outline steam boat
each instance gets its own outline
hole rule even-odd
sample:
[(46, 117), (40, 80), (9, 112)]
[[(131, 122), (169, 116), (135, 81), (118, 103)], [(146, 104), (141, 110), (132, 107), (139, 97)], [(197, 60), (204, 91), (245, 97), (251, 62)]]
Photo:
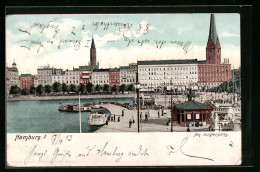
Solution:
[(104, 125), (106, 122), (109, 115), (109, 111), (105, 110), (99, 110), (91, 112), (89, 118), (88, 122), (90, 126), (97, 126)]
[(92, 109), (88, 106), (79, 106), (76, 104), (67, 104), (64, 106), (60, 106), (58, 110), (60, 111), (69, 112), (80, 112), (78, 111), (85, 112), (90, 112), (91, 110)]

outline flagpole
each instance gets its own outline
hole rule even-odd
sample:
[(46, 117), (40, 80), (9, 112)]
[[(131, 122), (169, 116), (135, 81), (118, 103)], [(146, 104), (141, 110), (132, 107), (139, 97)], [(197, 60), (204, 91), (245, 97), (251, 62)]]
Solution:
[(81, 126), (81, 115), (80, 102), (80, 93), (79, 96), (79, 114), (80, 128), (80, 133), (82, 133)]

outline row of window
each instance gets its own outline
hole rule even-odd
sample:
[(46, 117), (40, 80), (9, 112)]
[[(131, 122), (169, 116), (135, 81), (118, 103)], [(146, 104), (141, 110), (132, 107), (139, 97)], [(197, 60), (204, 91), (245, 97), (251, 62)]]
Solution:
[(110, 75), (110, 78), (119, 78), (119, 75)]
[(197, 70), (197, 67), (162, 67), (164, 68), (160, 67), (161, 68), (155, 67), (157, 68), (140, 68), (139, 71), (162, 71), (169, 70), (167, 71), (172, 70)]
[(135, 81), (135, 79), (121, 79), (121, 82), (127, 82), (134, 83)]
[(109, 83), (107, 79), (107, 81), (101, 81), (103, 80), (99, 81), (93, 81), (94, 84), (106, 84), (107, 83), (108, 84)]
[(51, 75), (52, 73), (52, 71), (43, 71), (45, 72), (42, 71), (37, 73), (39, 74), (37, 75)]
[(228, 72), (228, 69), (214, 69), (214, 71), (211, 67), (211, 69), (204, 68), (206, 69), (202, 69), (200, 70), (199, 68), (199, 72), (203, 72), (201, 73), (206, 72), (226, 72), (224, 71)]
[(207, 74), (200, 74), (199, 77), (208, 77), (206, 76), (210, 77), (209, 76), (228, 76), (228, 73), (226, 73), (226, 75), (224, 73), (222, 74), (223, 73), (217, 74), (219, 73), (214, 73), (215, 74), (213, 75), (213, 73), (205, 73)]
[(176, 79), (174, 80), (178, 79), (182, 79), (180, 80), (185, 79), (198, 79), (196, 77), (192, 76), (176, 76), (172, 77), (174, 76), (170, 77), (169, 76), (167, 77), (164, 76), (164, 78), (160, 77), (147, 77), (149, 78), (145, 77), (140, 77), (140, 80), (156, 80), (171, 79)]
[[(174, 74), (164, 72), (163, 74), (162, 73), (150, 72), (149, 71), (148, 75), (180, 75), (184, 74), (188, 74), (188, 72), (182, 73), (183, 72), (173, 73)], [(189, 74), (196, 74), (196, 71), (192, 72), (189, 72)], [(144, 73), (140, 75), (145, 75), (145, 73)]]
[(121, 71), (121, 74), (135, 74), (137, 72), (135, 71)]
[(222, 79), (218, 78), (199, 78), (199, 81), (226, 81), (229, 79), (225, 78), (220, 78)]
[(77, 72), (73, 72), (71, 73), (67, 73), (64, 75), (79, 75), (79, 73)]

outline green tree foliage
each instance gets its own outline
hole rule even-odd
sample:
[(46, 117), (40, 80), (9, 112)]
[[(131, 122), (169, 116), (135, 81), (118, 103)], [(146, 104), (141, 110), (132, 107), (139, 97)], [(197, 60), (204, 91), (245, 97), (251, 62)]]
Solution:
[(109, 91), (110, 93), (110, 88), (108, 84), (105, 84), (103, 87), (103, 91), (108, 93)]
[(119, 86), (119, 91), (123, 93), (127, 90), (127, 88), (125, 84), (123, 84)]
[(29, 91), (25, 88), (21, 90), (21, 94), (24, 95), (29, 95)]
[(70, 86), (70, 91), (73, 92), (78, 92), (78, 87), (76, 85), (72, 84)]
[(118, 87), (115, 85), (113, 85), (113, 87), (111, 89), (112, 92), (117, 92), (118, 91)]
[(53, 86), (53, 91), (56, 92), (61, 92), (62, 91), (62, 87), (60, 83), (56, 82), (54, 84), (53, 82), (52, 88)]
[(79, 88), (78, 89), (81, 94), (85, 93), (86, 91), (86, 86), (84, 85), (79, 85)]
[(100, 92), (102, 88), (101, 85), (97, 84), (95, 87), (95, 91)]
[(135, 88), (133, 84), (131, 84), (127, 86), (127, 91), (131, 91), (131, 92), (135, 91)]
[(36, 89), (37, 94), (42, 95), (44, 92), (44, 88), (41, 84), (37, 86)]
[(89, 93), (92, 93), (94, 89), (94, 87), (92, 83), (87, 83), (86, 87), (86, 91)]
[(45, 85), (44, 87), (45, 93), (49, 94), (50, 93), (54, 90), (53, 89), (50, 85)]
[(29, 92), (31, 93), (29, 94), (35, 94), (36, 92), (36, 88), (35, 87), (31, 87)]
[(11, 86), (9, 94), (10, 93), (11, 94), (15, 94), (15, 95), (20, 93), (21, 91), (21, 90), (18, 86), (14, 85), (16, 86)]
[(70, 91), (70, 87), (65, 83), (63, 83), (62, 86), (62, 92), (64, 93), (65, 92), (69, 92)]

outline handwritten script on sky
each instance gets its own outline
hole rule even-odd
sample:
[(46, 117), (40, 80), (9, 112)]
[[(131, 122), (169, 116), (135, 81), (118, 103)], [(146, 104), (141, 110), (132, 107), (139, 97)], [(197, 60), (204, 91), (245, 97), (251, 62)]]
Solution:
[[(102, 68), (113, 67), (117, 67), (141, 60), (191, 59), (205, 60), (205, 49), (207, 42), (209, 32), (210, 14), (131, 14), (125, 15), (121, 14), (113, 15), (78, 15), (15, 15), (7, 16), (6, 21), (6, 37), (7, 63), (10, 64), (15, 60), (21, 73), (35, 72), (38, 66), (49, 64), (52, 66), (63, 68), (72, 68), (72, 66), (87, 65), (89, 61), (89, 51), (91, 44), (92, 37), (94, 38), (97, 51), (97, 59)], [(222, 51), (222, 58), (229, 58), (231, 63), (238, 67), (240, 64), (240, 16), (236, 14), (215, 14), (217, 31), (220, 40)]]
[[(45, 48), (44, 44), (50, 44), (55, 46), (59, 49), (69, 44), (72, 46), (75, 51), (79, 50), (83, 46), (88, 48), (92, 40), (87, 38), (83, 35), (78, 37), (77, 35), (81, 35), (85, 30), (86, 24), (81, 24), (83, 25), (77, 27), (75, 26), (71, 26), (71, 31), (59, 36), (61, 37), (57, 39), (57, 35), (62, 33), (62, 29), (59, 24), (54, 22), (58, 20), (56, 19), (50, 20), (47, 24), (35, 22), (28, 28), (18, 28), (19, 31), (29, 35), (29, 38), (27, 39), (17, 41), (21, 47), (31, 50), (31, 46), (37, 46), (37, 53)], [(188, 53), (193, 47), (190, 41), (185, 42), (181, 41), (153, 40), (144, 37), (149, 33), (149, 29), (150, 25), (148, 23), (144, 24), (139, 24), (137, 29), (134, 29), (132, 23), (122, 23), (114, 21), (108, 22), (96, 22), (94, 21), (91, 26), (95, 27), (95, 31), (99, 29), (105, 31), (107, 31), (111, 29), (121, 34), (125, 43), (127, 47), (136, 42), (139, 46), (143, 46), (145, 44), (150, 44), (161, 50), (164, 44), (170, 43), (182, 47), (184, 51), (184, 53)], [(45, 40), (45, 36), (50, 33), (51, 38)], [(106, 42), (114, 42), (119, 40), (110, 39)], [(144, 38), (137, 39), (142, 35)]]

